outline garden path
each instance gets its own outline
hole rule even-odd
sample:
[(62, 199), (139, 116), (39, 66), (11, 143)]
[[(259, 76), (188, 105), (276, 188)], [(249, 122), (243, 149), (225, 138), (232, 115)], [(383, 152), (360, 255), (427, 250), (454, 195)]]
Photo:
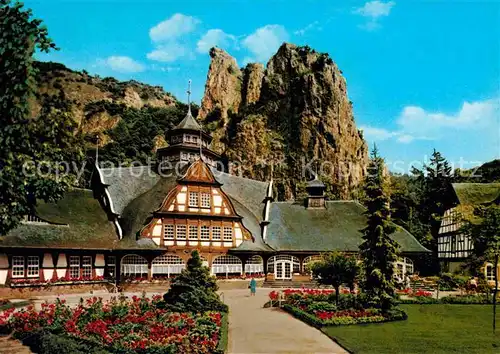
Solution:
[(318, 330), (292, 317), (285, 312), (277, 308), (263, 308), (264, 303), (268, 300), (268, 294), (272, 289), (258, 288), (256, 296), (250, 297), (249, 290), (236, 290), (224, 291), (223, 297), (230, 310), (229, 317), (229, 332), (228, 353), (233, 354), (260, 353), (347, 353), (344, 349)]

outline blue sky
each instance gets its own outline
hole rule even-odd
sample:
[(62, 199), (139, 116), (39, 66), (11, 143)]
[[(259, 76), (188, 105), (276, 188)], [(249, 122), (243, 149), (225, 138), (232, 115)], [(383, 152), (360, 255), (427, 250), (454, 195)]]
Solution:
[(425, 160), (434, 147), (458, 167), (462, 162), (466, 167), (500, 157), (500, 3), (496, 1), (294, 1), (207, 1), (30, 0), (24, 2), (48, 27), (49, 33), (61, 50), (38, 58), (62, 62), (73, 69), (85, 69), (91, 73), (123, 79), (134, 79), (163, 87), (185, 101), (186, 80), (193, 79), (193, 100), (201, 101), (209, 62), (208, 47), (217, 45), (232, 54), (241, 66), (250, 61), (266, 62), (283, 41), (309, 46), (321, 52), (328, 52), (347, 78), (349, 98), (353, 101), (356, 122), (370, 144), (376, 142), (392, 171), (407, 170), (411, 163)]

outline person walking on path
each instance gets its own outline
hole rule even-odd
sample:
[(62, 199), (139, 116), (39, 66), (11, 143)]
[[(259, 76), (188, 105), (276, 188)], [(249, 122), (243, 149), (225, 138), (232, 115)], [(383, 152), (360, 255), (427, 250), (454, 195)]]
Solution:
[(257, 284), (255, 279), (253, 278), (252, 278), (249, 285), (250, 290), (251, 294), (251, 296), (255, 296), (256, 292), (256, 288)]

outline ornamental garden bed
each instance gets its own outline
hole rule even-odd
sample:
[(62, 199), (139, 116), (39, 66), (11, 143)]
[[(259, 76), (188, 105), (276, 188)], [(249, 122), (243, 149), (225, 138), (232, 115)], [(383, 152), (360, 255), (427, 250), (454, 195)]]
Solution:
[(36, 311), (32, 306), (22, 310), (9, 309), (0, 314), (0, 325), (3, 333), (12, 332), (13, 336), (22, 340), (37, 353), (50, 353), (61, 352), (61, 348), (65, 348), (63, 352), (86, 353), (90, 352), (111, 353), (223, 353), (227, 337), (227, 318), (225, 313), (210, 311), (203, 313), (176, 313), (161, 308), (161, 296), (156, 296), (151, 299), (144, 297), (133, 297), (131, 301), (123, 297), (106, 302), (96, 297), (81, 302), (78, 306), (71, 308), (62, 300), (58, 300), (54, 303), (44, 303), (40, 311)]
[(331, 289), (287, 289), (281, 292), (273, 291), (269, 294), (271, 303), (277, 303), (281, 297), (283, 304), (283, 309), (295, 317), (315, 327), (346, 325), (369, 323), (375, 323), (401, 320), (405, 320), (407, 317), (405, 312), (397, 307), (385, 313), (376, 308), (370, 308), (366, 306), (366, 302), (362, 294), (354, 294), (344, 290), (339, 295), (339, 301), (337, 305), (335, 290)]

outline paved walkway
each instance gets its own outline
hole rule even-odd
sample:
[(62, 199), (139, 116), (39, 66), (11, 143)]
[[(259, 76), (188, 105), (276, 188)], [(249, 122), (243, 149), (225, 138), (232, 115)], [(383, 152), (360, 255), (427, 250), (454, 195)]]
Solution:
[(228, 352), (236, 354), (255, 353), (299, 353), (303, 354), (316, 353), (346, 353), (346, 351), (321, 332), (284, 312), (276, 308), (262, 308), (263, 304), (268, 300), (268, 293), (272, 290), (259, 288), (255, 297), (250, 297), (249, 290), (232, 290), (224, 292), (224, 300), (230, 307), (229, 322), (229, 335)]

